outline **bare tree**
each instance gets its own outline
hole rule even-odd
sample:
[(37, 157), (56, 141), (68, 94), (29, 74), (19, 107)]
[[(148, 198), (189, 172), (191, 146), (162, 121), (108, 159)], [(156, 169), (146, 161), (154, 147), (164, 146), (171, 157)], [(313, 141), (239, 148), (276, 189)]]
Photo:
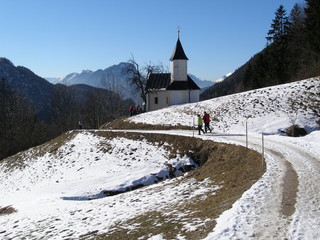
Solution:
[(140, 95), (143, 103), (143, 111), (146, 111), (146, 100), (147, 90), (146, 92), (147, 80), (148, 80), (150, 75), (154, 73), (160, 73), (164, 72), (164, 68), (162, 64), (158, 65), (155, 65), (151, 63), (147, 64), (143, 66), (140, 66), (134, 58), (133, 55), (128, 62), (129, 63), (130, 63), (127, 68), (124, 69), (124, 72), (129, 75), (128, 80), (131, 85), (135, 86), (135, 89), (140, 92)]
[(84, 110), (83, 111), (85, 112), (84, 117), (88, 127), (91, 128), (99, 128), (99, 127), (104, 120), (103, 121), (103, 116), (106, 112), (106, 111), (103, 107), (103, 101), (105, 96), (102, 96), (101, 92), (97, 89), (90, 94), (90, 95), (87, 101), (84, 106)]
[(60, 132), (61, 133), (62, 133), (75, 128), (77, 120), (77, 117), (75, 113), (76, 103), (72, 95), (68, 93), (68, 87), (65, 86), (61, 84), (57, 84), (55, 88), (53, 102), (53, 109), (55, 117), (55, 122), (59, 128)]
[(1, 78), (0, 83), (0, 151), (0, 159), (1, 159), (17, 152), (25, 149), (33, 145), (37, 140), (37, 139), (32, 138), (32, 133), (38, 129), (35, 129), (36, 121), (36, 112), (34, 106), (21, 94), (11, 89), (10, 88), (5, 78)]
[(108, 101), (103, 101), (104, 105), (104, 108), (108, 110), (109, 115), (114, 119), (118, 118), (122, 113), (121, 114), (122, 106), (123, 102), (120, 96), (122, 95), (121, 92), (120, 87), (115, 76), (111, 75), (101, 79), (100, 84), (101, 88), (103, 88), (109, 92), (104, 95), (106, 95), (106, 99), (104, 99)]

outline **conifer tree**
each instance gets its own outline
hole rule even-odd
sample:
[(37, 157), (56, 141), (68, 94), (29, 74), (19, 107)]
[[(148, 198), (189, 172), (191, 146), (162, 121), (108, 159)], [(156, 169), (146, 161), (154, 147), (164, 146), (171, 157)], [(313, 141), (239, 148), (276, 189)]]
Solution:
[(268, 40), (268, 43), (281, 41), (284, 39), (288, 32), (289, 24), (288, 18), (286, 12), (286, 11), (283, 6), (284, 5), (280, 5), (280, 6), (275, 13), (275, 20), (274, 18), (271, 25), (271, 29), (268, 32), (268, 37), (265, 38)]
[(268, 33), (268, 37), (266, 37), (268, 42), (272, 43), (269, 48), (269, 52), (268, 56), (269, 74), (271, 77), (268, 81), (272, 81), (266, 85), (281, 84), (287, 82), (288, 78), (288, 56), (287, 58), (288, 52), (288, 39), (289, 21), (286, 12), (282, 4), (280, 6), (275, 13), (275, 19), (272, 21), (271, 28)]
[(309, 54), (307, 52), (305, 41), (306, 41), (305, 37), (304, 22), (305, 18), (304, 11), (303, 7), (297, 4), (295, 4), (289, 16), (288, 44), (289, 71), (291, 76), (291, 80), (299, 80), (299, 75), (306, 71), (303, 68), (303, 63), (309, 58)]
[(297, 41), (302, 39), (304, 34), (303, 35), (304, 23), (305, 17), (303, 9), (297, 4), (296, 3), (290, 13), (289, 18), (289, 24), (288, 33), (290, 36), (290, 38), (296, 38)]
[(311, 48), (317, 53), (320, 53), (320, 1), (318, 0), (306, 0), (306, 5), (305, 11), (306, 17), (305, 21), (306, 35)]

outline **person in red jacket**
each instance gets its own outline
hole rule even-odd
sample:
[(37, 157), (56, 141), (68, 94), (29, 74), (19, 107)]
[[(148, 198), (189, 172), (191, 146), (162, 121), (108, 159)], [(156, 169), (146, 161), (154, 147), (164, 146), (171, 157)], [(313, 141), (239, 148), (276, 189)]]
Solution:
[(203, 119), (205, 126), (205, 131), (207, 134), (207, 130), (210, 130), (210, 134), (212, 131), (209, 125), (210, 123), (210, 116), (205, 110), (204, 114)]
[(132, 104), (129, 109), (130, 115), (131, 116), (133, 116), (134, 108), (134, 106)]

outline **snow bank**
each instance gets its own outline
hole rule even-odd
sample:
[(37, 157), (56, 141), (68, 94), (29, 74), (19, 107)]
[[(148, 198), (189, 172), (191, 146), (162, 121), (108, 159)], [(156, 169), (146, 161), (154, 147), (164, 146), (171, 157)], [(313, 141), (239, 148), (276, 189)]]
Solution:
[(128, 120), (135, 123), (143, 123), (155, 125), (160, 125), (164, 124), (178, 126), (176, 125), (193, 126), (196, 124), (196, 114), (202, 114), (205, 110), (210, 114), (212, 119), (211, 125), (215, 132), (230, 132), (234, 133), (245, 132), (246, 121), (250, 132), (263, 132), (269, 134), (276, 134), (281, 129), (287, 128), (294, 122), (305, 128), (310, 132), (320, 127), (315, 123), (316, 119), (310, 107), (312, 104), (312, 99), (320, 101), (320, 80), (316, 78), (312, 78), (306, 80), (254, 90), (212, 99), (196, 103), (173, 106), (163, 109), (134, 116)]

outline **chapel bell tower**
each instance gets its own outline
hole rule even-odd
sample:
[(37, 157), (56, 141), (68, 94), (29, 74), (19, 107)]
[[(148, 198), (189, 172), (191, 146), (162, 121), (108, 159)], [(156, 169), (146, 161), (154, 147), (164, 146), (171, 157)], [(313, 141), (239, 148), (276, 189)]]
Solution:
[(178, 39), (174, 50), (170, 60), (171, 81), (171, 82), (178, 81), (186, 81), (188, 80), (187, 71), (187, 63), (188, 59), (184, 51), (180, 41), (180, 30), (178, 30)]

